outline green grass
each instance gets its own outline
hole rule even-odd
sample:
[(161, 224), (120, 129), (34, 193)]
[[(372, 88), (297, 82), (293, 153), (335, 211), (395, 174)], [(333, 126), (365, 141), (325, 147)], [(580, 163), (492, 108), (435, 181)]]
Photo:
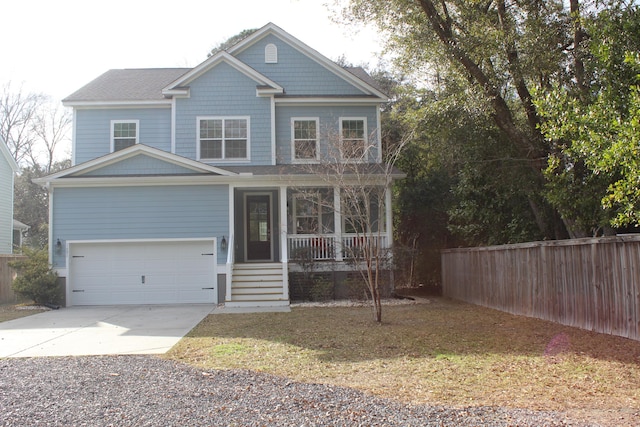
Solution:
[[(566, 410), (590, 419), (614, 416), (632, 417), (634, 423), (640, 422), (640, 342), (591, 332), (434, 297), (428, 304), (383, 307), (383, 324), (374, 324), (369, 307), (294, 308), (291, 313), (267, 313), (210, 315), (168, 353), (167, 357), (208, 369), (248, 369), (291, 378), (299, 381), (349, 386), (377, 395), (407, 402), (454, 405), (495, 405), (548, 410)], [(545, 349), (560, 334), (566, 338), (553, 356), (545, 355)]]

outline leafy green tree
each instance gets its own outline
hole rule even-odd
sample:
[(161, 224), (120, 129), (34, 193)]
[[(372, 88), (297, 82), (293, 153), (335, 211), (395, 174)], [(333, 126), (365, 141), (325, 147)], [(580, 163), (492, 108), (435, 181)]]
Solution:
[(13, 290), (18, 294), (39, 304), (55, 303), (58, 299), (58, 295), (59, 291), (57, 283), (57, 274), (50, 267), (48, 259), (48, 253), (46, 249), (32, 249), (27, 247), (23, 250), (27, 258), (10, 262), (10, 266), (16, 270), (18, 274), (12, 285)]
[(638, 189), (640, 170), (638, 155), (640, 107), (638, 88), (640, 67), (638, 57), (640, 50), (640, 10), (636, 3), (613, 2), (606, 8), (584, 20), (585, 31), (589, 36), (584, 62), (584, 83), (580, 89), (573, 86), (556, 86), (552, 91), (541, 95), (537, 101), (538, 108), (545, 120), (541, 128), (553, 147), (547, 171), (549, 198), (565, 217), (572, 218), (584, 229), (589, 229), (595, 234), (610, 227), (637, 226), (640, 219), (640, 196)]
[[(536, 1), (508, 2), (502, 0), (482, 2), (461, 0), (435, 2), (427, 0), (350, 0), (342, 12), (345, 22), (362, 21), (376, 24), (387, 39), (387, 50), (393, 54), (401, 70), (437, 92), (440, 87), (457, 88), (448, 100), (463, 103), (465, 110), (478, 117), (483, 116), (487, 121), (473, 123), (475, 137), (493, 131), (488, 129), (490, 122), (502, 135), (488, 144), (502, 148), (503, 154), (492, 152), (488, 158), (478, 157), (468, 158), (464, 168), (473, 167), (473, 162), (487, 162), (498, 156), (505, 160), (502, 167), (484, 169), (491, 174), (483, 180), (474, 179), (483, 168), (475, 168), (474, 173), (465, 177), (467, 185), (478, 184), (474, 192), (478, 195), (489, 180), (498, 185), (498, 179), (522, 184), (518, 195), (527, 198), (525, 203), (518, 202), (518, 208), (510, 211), (516, 214), (523, 205), (528, 212), (525, 218), (533, 218), (538, 229), (534, 234), (546, 238), (565, 238), (571, 222), (564, 222), (544, 197), (545, 171), (550, 147), (540, 131), (541, 118), (533, 101), (534, 89), (546, 90), (554, 84), (563, 85), (575, 79), (584, 80), (581, 46), (584, 36), (580, 22), (580, 2), (572, 0), (566, 8), (561, 0), (540, 2)], [(511, 208), (507, 200), (516, 185), (512, 184), (495, 193), (504, 203), (467, 205), (467, 211), (477, 218), (490, 217), (491, 209)], [(516, 233), (509, 236), (509, 240), (516, 240), (532, 234), (518, 225)], [(522, 178), (514, 180), (516, 169), (522, 173)], [(466, 120), (460, 128), (471, 130)], [(453, 120), (446, 120), (447, 125), (457, 126)], [(504, 240), (506, 236), (496, 236), (495, 241)], [(456, 111), (446, 107), (443, 112)]]
[(213, 56), (219, 52), (225, 50), (239, 42), (254, 33), (258, 29), (245, 29), (239, 33), (229, 38), (223, 42), (214, 47), (207, 55), (207, 57)]

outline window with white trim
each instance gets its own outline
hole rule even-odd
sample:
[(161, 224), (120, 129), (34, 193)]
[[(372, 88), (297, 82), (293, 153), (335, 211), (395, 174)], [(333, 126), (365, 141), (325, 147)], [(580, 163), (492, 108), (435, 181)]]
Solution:
[(292, 144), (293, 162), (302, 162), (317, 161), (319, 152), (318, 145), (318, 118), (292, 118)]
[(249, 146), (249, 119), (246, 117), (203, 117), (198, 119), (198, 160), (248, 160)]
[(294, 197), (294, 207), (293, 211), (294, 215), (295, 234), (318, 234), (321, 221), (321, 213), (319, 201), (319, 194), (315, 193), (316, 194), (296, 194)]
[(139, 127), (139, 120), (111, 120), (111, 151), (115, 152), (134, 145), (138, 143)]
[(341, 153), (342, 159), (357, 160), (365, 160), (364, 157), (366, 153), (366, 129), (367, 123), (366, 118), (340, 118)]
[(334, 215), (332, 205), (332, 201), (333, 195), (332, 190), (325, 188), (318, 188), (302, 191), (294, 192), (291, 199), (292, 201), (291, 217), (293, 220), (292, 234), (322, 234), (333, 233), (334, 229)]

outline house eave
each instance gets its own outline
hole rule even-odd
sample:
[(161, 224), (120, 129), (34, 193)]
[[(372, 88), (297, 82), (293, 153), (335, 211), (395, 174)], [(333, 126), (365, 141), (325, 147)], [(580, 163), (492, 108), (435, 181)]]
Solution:
[(138, 107), (149, 108), (155, 107), (164, 108), (171, 108), (171, 99), (165, 99), (163, 100), (129, 100), (125, 101), (121, 100), (105, 101), (63, 101), (63, 106), (67, 107), (80, 108), (106, 109), (113, 108), (134, 108)]
[(303, 105), (309, 106), (310, 105), (325, 105), (330, 104), (353, 105), (377, 105), (387, 101), (387, 99), (385, 99), (374, 97), (305, 97), (302, 96), (298, 97), (290, 97), (285, 96), (281, 97), (275, 97), (275, 104), (285, 104), (290, 106)]

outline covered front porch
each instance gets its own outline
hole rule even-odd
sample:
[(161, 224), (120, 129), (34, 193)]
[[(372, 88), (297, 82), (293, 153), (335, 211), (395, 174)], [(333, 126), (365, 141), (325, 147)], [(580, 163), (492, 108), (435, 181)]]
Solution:
[(372, 250), (385, 251), (391, 248), (391, 193), (388, 188), (378, 187), (365, 191), (342, 187), (312, 186), (286, 186), (273, 187), (236, 187), (229, 190), (233, 201), (230, 205), (231, 233), (228, 239), (224, 307), (286, 308), (289, 304), (289, 271), (305, 263), (331, 264), (331, 269), (347, 271), (354, 268), (354, 262)]

